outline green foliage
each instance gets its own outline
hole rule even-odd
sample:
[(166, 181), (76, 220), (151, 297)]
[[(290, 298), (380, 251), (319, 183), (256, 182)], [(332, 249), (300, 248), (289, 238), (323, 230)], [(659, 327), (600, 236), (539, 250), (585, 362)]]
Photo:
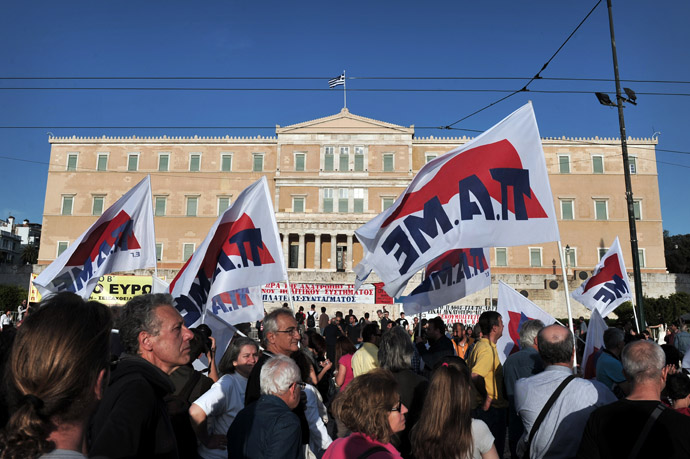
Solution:
[(690, 273), (690, 234), (669, 236), (668, 231), (664, 231), (664, 249), (667, 267), (668, 271), (671, 273)]
[(23, 249), (21, 256), (22, 262), (24, 264), (34, 264), (37, 262), (38, 252), (38, 248), (34, 245), (26, 245)]
[(669, 323), (677, 319), (682, 315), (690, 311), (690, 294), (683, 292), (672, 293), (668, 298), (663, 296), (656, 298), (645, 298), (644, 302), (645, 318), (648, 325), (656, 325), (662, 323)]
[(6, 310), (16, 311), (18, 305), (24, 300), (28, 298), (28, 291), (21, 287), (13, 285), (0, 285), (0, 311), (8, 311)]

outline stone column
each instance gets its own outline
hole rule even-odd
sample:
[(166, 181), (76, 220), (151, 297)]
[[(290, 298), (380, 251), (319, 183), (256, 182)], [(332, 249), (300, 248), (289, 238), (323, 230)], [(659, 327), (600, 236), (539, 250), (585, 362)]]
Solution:
[(282, 245), (282, 249), (284, 254), (284, 258), (288, 263), (288, 267), (289, 265), (289, 233), (284, 233), (283, 236)]
[(298, 264), (298, 269), (304, 269), (305, 267), (306, 250), (305, 237), (305, 233), (301, 232), (299, 233)]
[(331, 239), (331, 269), (335, 272), (337, 268), (336, 261), (336, 242), (337, 236), (336, 234), (332, 234), (330, 235)]
[(346, 268), (348, 271), (352, 271), (353, 266), (353, 234), (348, 234), (347, 237), (347, 243), (346, 264)]
[(315, 240), (314, 263), (314, 269), (316, 270), (320, 270), (321, 268), (321, 234), (316, 232), (315, 236)]

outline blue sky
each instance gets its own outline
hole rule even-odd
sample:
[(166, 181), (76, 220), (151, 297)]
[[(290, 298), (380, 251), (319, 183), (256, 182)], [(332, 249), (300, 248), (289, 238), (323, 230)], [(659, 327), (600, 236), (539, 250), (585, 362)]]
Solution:
[[(472, 132), (420, 128), (447, 125), (506, 95), (492, 92), (374, 92), (355, 89), (519, 89), (541, 68), (596, 3), (592, 1), (565, 2), (552, 0), (475, 2), (447, 1), (376, 1), (324, 2), (148, 1), (142, 2), (46, 1), (16, 2), (5, 0), (0, 6), (0, 77), (308, 77), (321, 79), (233, 80), (0, 80), (0, 88), (35, 87), (85, 87), (312, 88), (320, 91), (206, 91), (0, 90), (0, 166), (3, 171), (0, 219), (9, 216), (41, 222), (50, 149), (46, 135), (177, 135), (274, 134), (275, 124), (286, 125), (337, 113), (342, 106), (342, 90), (327, 90), (327, 80), (347, 69), (348, 81), (348, 108), (356, 114), (404, 125), (415, 124), (417, 135), (476, 135)], [(614, 18), (621, 79), (690, 81), (689, 29), (690, 2), (674, 0), (655, 6), (644, 0), (614, 1)], [(617, 111), (597, 104), (593, 91), (615, 93), (614, 82), (538, 80), (529, 86), (533, 90), (588, 91), (584, 94), (520, 93), (454, 126), (461, 129), (485, 130), (527, 101), (532, 99), (542, 136), (619, 137)], [(602, 3), (540, 75), (549, 78), (613, 78), (606, 1)], [(624, 110), (628, 135), (647, 138), (660, 131), (658, 149), (690, 152), (687, 137), (690, 96), (638, 95), (638, 104)], [(686, 209), (690, 155), (658, 151), (657, 156), (664, 228), (675, 234), (690, 233), (690, 213)], [(690, 84), (624, 82), (637, 92), (690, 94)], [(364, 77), (515, 77), (519, 80), (371, 80)], [(194, 126), (198, 129), (116, 129), (112, 126)], [(202, 129), (211, 126), (259, 126), (267, 129)]]

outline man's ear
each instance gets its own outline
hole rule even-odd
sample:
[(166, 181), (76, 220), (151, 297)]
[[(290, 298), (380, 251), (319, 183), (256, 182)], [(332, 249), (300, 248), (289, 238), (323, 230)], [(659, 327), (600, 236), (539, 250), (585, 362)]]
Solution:
[(141, 331), (138, 336), (139, 349), (141, 353), (142, 350), (151, 351), (153, 347), (152, 339), (152, 335), (145, 331)]
[(99, 373), (96, 381), (94, 389), (96, 397), (96, 400), (101, 400), (103, 396), (105, 390), (108, 383), (107, 378), (107, 373), (108, 373), (106, 369), (102, 369)]

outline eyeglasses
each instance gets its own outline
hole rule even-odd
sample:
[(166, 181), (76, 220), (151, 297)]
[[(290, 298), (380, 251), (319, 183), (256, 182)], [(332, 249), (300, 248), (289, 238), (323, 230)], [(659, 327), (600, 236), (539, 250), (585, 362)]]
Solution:
[(295, 385), (300, 387), (302, 391), (303, 390), (306, 388), (306, 383), (302, 382), (296, 382)]
[(296, 328), (295, 327), (291, 327), (285, 330), (277, 330), (276, 333), (285, 333), (289, 335), (301, 335), (300, 331)]
[(391, 412), (401, 412), (402, 405), (402, 401), (400, 398), (398, 405), (390, 409)]

